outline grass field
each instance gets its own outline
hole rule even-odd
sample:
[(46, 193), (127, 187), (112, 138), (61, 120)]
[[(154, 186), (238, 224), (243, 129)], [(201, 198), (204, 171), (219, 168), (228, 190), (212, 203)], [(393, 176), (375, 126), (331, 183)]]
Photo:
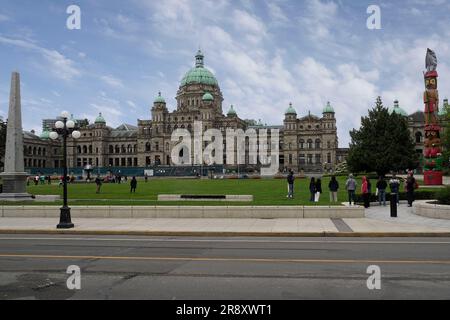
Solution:
[[(139, 180), (136, 194), (130, 194), (129, 182), (121, 184), (103, 184), (100, 195), (95, 193), (96, 187), (94, 183), (86, 184), (69, 184), (68, 188), (69, 198), (69, 204), (76, 205), (193, 205), (330, 205), (328, 186), (329, 178), (324, 178), (322, 185), (323, 192), (319, 203), (309, 203), (309, 180), (297, 178), (295, 184), (295, 199), (291, 200), (286, 198), (287, 192), (287, 185), (285, 179), (235, 179), (213, 180), (179, 179), (150, 179), (146, 184), (143, 180)], [(187, 202), (157, 202), (157, 194), (221, 194), (254, 195), (254, 202), (201, 202), (197, 201)], [(56, 184), (48, 185), (28, 186), (28, 192), (35, 195), (62, 195), (62, 188)], [(347, 194), (345, 190), (345, 177), (338, 178), (340, 186), (338, 197), (338, 201), (347, 201)], [(39, 202), (24, 203), (22, 204), (47, 205), (61, 204), (62, 201), (45, 203)], [(0, 202), (3, 205), (17, 205), (17, 203)], [(358, 191), (360, 190), (361, 182), (358, 178)], [(374, 192), (376, 181), (372, 181)]]

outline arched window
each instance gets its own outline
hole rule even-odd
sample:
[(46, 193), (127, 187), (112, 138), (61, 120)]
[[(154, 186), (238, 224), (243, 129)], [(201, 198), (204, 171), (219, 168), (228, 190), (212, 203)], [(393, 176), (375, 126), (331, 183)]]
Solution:
[(42, 152), (43, 152), (43, 156), (46, 156), (46, 149), (44, 148)]
[(87, 154), (87, 146), (83, 146), (83, 153), (86, 154)]
[(304, 149), (305, 145), (305, 141), (302, 139), (300, 140), (299, 141), (299, 147), (300, 149)]
[(132, 146), (130, 143), (127, 147), (127, 151), (128, 153), (132, 153)]
[(320, 149), (321, 147), (321, 140), (320, 139), (316, 139), (315, 142), (315, 147), (316, 149)]
[(137, 145), (135, 145), (137, 144), (133, 145), (133, 153), (137, 153)]
[(119, 145), (115, 145), (115, 153), (118, 154), (120, 153), (120, 149)]
[(126, 150), (125, 145), (121, 145), (121, 153), (126, 153)]
[[(81, 154), (81, 146), (77, 146), (77, 154)], [(55, 154), (56, 154), (56, 153), (55, 152)]]
[(91, 144), (89, 147), (89, 154), (92, 154), (93, 152), (93, 148)]
[(313, 141), (310, 139), (307, 140), (307, 145), (308, 149), (312, 149), (313, 147)]
[(109, 148), (109, 153), (112, 154), (114, 153), (114, 149), (113, 145), (110, 145)]
[(38, 155), (41, 155), (41, 148), (39, 146), (38, 151)]
[(35, 146), (33, 149), (33, 155), (36, 155), (37, 153), (37, 149)]
[(420, 132), (416, 132), (415, 137), (416, 143), (421, 143), (422, 141), (422, 133)]
[(146, 152), (150, 152), (151, 150), (151, 145), (149, 141), (148, 143), (147, 141), (146, 146), (145, 148)]

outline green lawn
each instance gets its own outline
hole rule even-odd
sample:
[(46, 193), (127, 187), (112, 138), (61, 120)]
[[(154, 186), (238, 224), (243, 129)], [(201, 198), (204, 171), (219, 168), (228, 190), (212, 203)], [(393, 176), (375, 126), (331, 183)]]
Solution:
[[(124, 184), (103, 184), (100, 195), (95, 193), (96, 187), (94, 183), (88, 184), (69, 184), (68, 188), (69, 198), (69, 204), (76, 205), (316, 205), (318, 204), (309, 202), (309, 180), (297, 178), (295, 184), (295, 199), (291, 200), (286, 198), (287, 192), (287, 187), (285, 179), (235, 179), (213, 180), (179, 179), (151, 179), (146, 183), (139, 179), (136, 195), (129, 193), (129, 182)], [(157, 194), (219, 194), (254, 195), (254, 202), (249, 202), (157, 202)], [(28, 192), (37, 195), (62, 195), (62, 188), (56, 184), (48, 185), (28, 186)], [(323, 193), (320, 200), (319, 205), (329, 205), (328, 178), (324, 178), (322, 182)], [(347, 195), (344, 188), (346, 179), (343, 177), (338, 178), (340, 185), (338, 196), (338, 201), (347, 201)], [(61, 204), (62, 201), (48, 203), (36, 202), (23, 204), (35, 204), (50, 205)], [(17, 203), (0, 202), (4, 205), (17, 205)], [(357, 178), (359, 191), (362, 182)], [(376, 181), (372, 181), (374, 192)]]

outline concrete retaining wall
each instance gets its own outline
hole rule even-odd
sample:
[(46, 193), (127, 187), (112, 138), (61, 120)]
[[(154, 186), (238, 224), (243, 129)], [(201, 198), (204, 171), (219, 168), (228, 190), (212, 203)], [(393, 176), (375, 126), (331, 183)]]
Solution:
[(427, 217), (431, 218), (444, 219), (450, 220), (450, 205), (440, 205), (428, 203), (432, 201), (428, 200), (426, 201), (415, 201), (413, 204), (414, 213), (418, 215)]
[[(71, 214), (73, 218), (264, 218), (268, 219), (281, 218), (364, 218), (364, 208), (360, 207), (337, 207), (319, 206), (315, 207), (307, 206), (71, 206)], [(55, 218), (59, 217), (59, 207), (55, 206), (0, 206), (0, 217), (50, 217)]]

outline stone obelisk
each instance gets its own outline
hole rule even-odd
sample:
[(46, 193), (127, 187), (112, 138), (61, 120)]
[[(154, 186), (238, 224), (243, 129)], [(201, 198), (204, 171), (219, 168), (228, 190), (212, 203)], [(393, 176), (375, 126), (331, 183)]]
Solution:
[(0, 200), (18, 201), (27, 200), (33, 200), (30, 194), (26, 193), (26, 181), (28, 174), (24, 170), (24, 153), (23, 136), (21, 110), (20, 79), (19, 73), (13, 71), (11, 81), (10, 99), (8, 117), (6, 142), (4, 168), (4, 172), (0, 174), (0, 176), (3, 182), (3, 193), (0, 194)]

